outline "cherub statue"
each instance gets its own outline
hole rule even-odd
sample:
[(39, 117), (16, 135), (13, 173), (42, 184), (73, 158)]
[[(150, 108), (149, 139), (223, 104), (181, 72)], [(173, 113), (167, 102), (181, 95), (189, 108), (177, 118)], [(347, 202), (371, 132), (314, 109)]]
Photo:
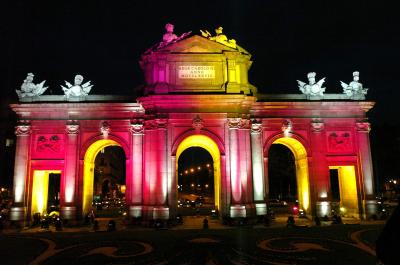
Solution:
[(49, 87), (44, 87), (45, 80), (38, 84), (34, 84), (33, 82), (34, 74), (32, 73), (28, 73), (26, 78), (21, 86), (21, 90), (16, 90), (17, 95), (21, 100), (21, 98), (39, 96), (43, 94), (46, 90)]
[(74, 81), (74, 85), (71, 85), (69, 82), (65, 81), (67, 87), (61, 86), (67, 98), (72, 97), (76, 97), (87, 96), (93, 86), (89, 81), (82, 85), (81, 85), (83, 81), (83, 76), (81, 75), (76, 75)]
[(315, 80), (316, 73), (315, 72), (311, 72), (307, 74), (307, 76), (309, 81), (309, 85), (301, 81), (297, 80), (300, 91), (304, 94), (308, 96), (318, 97), (318, 96), (322, 97), (324, 92), (326, 88), (322, 86), (325, 81), (325, 77), (320, 80), (316, 83)]
[(348, 84), (344, 83), (345, 82), (340, 81), (343, 88), (343, 93), (347, 95), (349, 98), (358, 99), (365, 99), (365, 96), (367, 93), (368, 88), (363, 88), (363, 85), (359, 82), (359, 73), (360, 72), (356, 71), (354, 72), (353, 73), (353, 81)]
[(227, 36), (223, 34), (223, 26), (222, 28), (221, 26), (216, 29), (215, 28), (216, 36), (212, 36), (206, 29), (205, 31), (201, 30), (200, 31), (203, 37), (204, 37), (222, 44), (236, 49), (236, 40), (232, 39), (228, 40)]
[(163, 39), (158, 46), (158, 48), (161, 48), (171, 43), (177, 42), (178, 41), (184, 38), (190, 34), (191, 34), (191, 31), (189, 32), (184, 33), (180, 36), (179, 37), (175, 34), (174, 33), (174, 25), (169, 23), (168, 22), (165, 26), (166, 32), (163, 36)]

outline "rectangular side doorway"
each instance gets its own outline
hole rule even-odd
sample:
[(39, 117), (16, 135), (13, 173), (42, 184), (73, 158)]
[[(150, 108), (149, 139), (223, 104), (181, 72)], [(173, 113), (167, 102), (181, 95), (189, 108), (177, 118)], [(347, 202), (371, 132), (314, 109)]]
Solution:
[(355, 170), (354, 166), (330, 166), (329, 169), (330, 170), (331, 186), (332, 202), (338, 201), (340, 214), (346, 217), (350, 217), (359, 218), (358, 199), (356, 180)]
[(44, 216), (45, 214), (49, 214), (53, 211), (58, 211), (59, 201), (60, 188), (60, 184), (61, 170), (34, 170), (33, 173), (32, 199), (31, 202), (31, 216), (37, 215)]

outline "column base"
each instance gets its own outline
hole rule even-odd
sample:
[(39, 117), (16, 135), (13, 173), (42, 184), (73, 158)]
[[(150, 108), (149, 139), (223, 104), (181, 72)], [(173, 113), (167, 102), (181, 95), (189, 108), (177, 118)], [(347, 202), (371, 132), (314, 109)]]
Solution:
[(364, 209), (364, 213), (363, 218), (367, 220), (372, 218), (377, 215), (378, 210), (377, 205), (377, 201), (375, 200), (363, 200)]
[(156, 220), (156, 219), (167, 220), (169, 219), (169, 207), (154, 207), (153, 210), (153, 219)]
[(267, 207), (266, 203), (255, 203), (255, 205), (256, 215), (259, 216), (266, 215), (267, 213)]
[(230, 208), (230, 217), (233, 218), (237, 218), (246, 217), (246, 206), (244, 205), (231, 205)]
[(320, 201), (316, 202), (316, 215), (319, 217), (329, 216), (331, 213), (331, 205), (329, 201)]
[(170, 213), (169, 212), (169, 207), (161, 206), (142, 206), (143, 208), (142, 215), (144, 220), (154, 220), (159, 219), (164, 220), (168, 220), (169, 218)]
[(144, 206), (138, 205), (134, 206), (129, 206), (129, 208), (128, 213), (129, 217), (133, 218), (137, 218), (142, 217), (142, 213), (143, 207)]
[(60, 211), (61, 217), (64, 220), (75, 220), (77, 215), (77, 208), (74, 206), (63, 206)]
[(10, 212), (10, 220), (13, 221), (24, 221), (25, 217), (26, 209), (26, 207), (11, 207)]

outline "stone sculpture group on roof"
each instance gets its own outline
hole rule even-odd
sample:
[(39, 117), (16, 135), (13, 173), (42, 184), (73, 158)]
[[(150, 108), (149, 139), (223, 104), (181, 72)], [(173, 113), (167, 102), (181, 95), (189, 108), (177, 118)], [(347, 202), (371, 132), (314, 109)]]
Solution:
[[(325, 83), (325, 77), (316, 82), (316, 72), (311, 72), (307, 74), (308, 84), (297, 79), (298, 86), (301, 92), (305, 95), (307, 99), (312, 99), (316, 100), (323, 99), (326, 88), (321, 86)], [(83, 84), (83, 76), (79, 74), (75, 76), (73, 85), (65, 80), (66, 87), (61, 85), (64, 95), (66, 99), (78, 99), (86, 97), (90, 92), (93, 86), (90, 81)], [(16, 90), (19, 99), (34, 98), (41, 97), (48, 87), (44, 87), (45, 80), (35, 85), (33, 82), (34, 73), (28, 73), (26, 78), (23, 82), (20, 90)], [(347, 84), (340, 80), (340, 83), (343, 89), (343, 93), (348, 99), (357, 100), (364, 100), (368, 90), (367, 88), (363, 88), (363, 86), (359, 81), (359, 72), (355, 71), (353, 74), (353, 81)], [(165, 26), (166, 32), (163, 36), (162, 41), (151, 47), (146, 53), (158, 49), (165, 47), (173, 43), (175, 43), (185, 38), (191, 34), (191, 31), (184, 33), (178, 37), (174, 32), (174, 25), (167, 23)], [(222, 32), (223, 28), (221, 26), (215, 29), (216, 35), (212, 36), (207, 30), (200, 30), (202, 36), (208, 39), (232, 48), (239, 48), (234, 39), (229, 39)]]

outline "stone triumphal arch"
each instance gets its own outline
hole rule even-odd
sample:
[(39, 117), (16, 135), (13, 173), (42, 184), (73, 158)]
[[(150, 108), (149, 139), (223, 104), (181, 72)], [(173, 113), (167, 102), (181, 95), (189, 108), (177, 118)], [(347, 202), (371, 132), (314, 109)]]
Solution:
[(295, 160), (296, 178), (299, 206), (310, 215), (329, 216), (332, 203), (332, 190), (329, 171), (337, 171), (340, 191), (340, 205), (350, 217), (365, 218), (375, 213), (374, 188), (369, 138), (370, 125), (365, 114), (375, 103), (365, 100), (366, 91), (358, 81), (359, 72), (354, 73), (355, 80), (348, 85), (342, 82), (344, 92), (340, 94), (327, 94), (323, 85), (324, 78), (317, 82), (315, 73), (308, 73), (309, 84), (299, 81), (299, 94), (279, 95), (260, 94), (248, 79), (248, 71), (252, 63), (250, 53), (218, 31), (217, 37), (203, 31), (202, 35), (183, 34), (179, 37), (170, 34), (143, 54), (140, 62), (145, 78), (145, 85), (139, 98), (104, 95), (89, 95), (96, 88), (88, 82), (82, 85), (83, 76), (76, 76), (74, 85), (68, 83), (64, 90), (65, 95), (46, 95), (43, 83), (35, 85), (31, 74), (18, 91), (19, 103), (10, 105), (18, 117), (14, 181), (14, 204), (11, 211), (11, 219), (17, 221), (30, 221), (35, 213), (45, 213), (49, 176), (56, 173), (59, 178), (60, 211), (64, 219), (79, 220), (91, 210), (93, 198), (93, 168), (96, 155), (106, 146), (120, 146), (125, 153), (126, 183), (125, 198), (128, 216), (149, 219), (168, 219), (176, 216), (177, 200), (177, 163), (182, 152), (191, 147), (201, 147), (211, 155), (213, 162), (215, 205), (221, 216), (238, 217), (253, 217), (266, 214), (270, 188), (268, 182), (269, 148), (275, 144), (284, 145), (292, 152)]

